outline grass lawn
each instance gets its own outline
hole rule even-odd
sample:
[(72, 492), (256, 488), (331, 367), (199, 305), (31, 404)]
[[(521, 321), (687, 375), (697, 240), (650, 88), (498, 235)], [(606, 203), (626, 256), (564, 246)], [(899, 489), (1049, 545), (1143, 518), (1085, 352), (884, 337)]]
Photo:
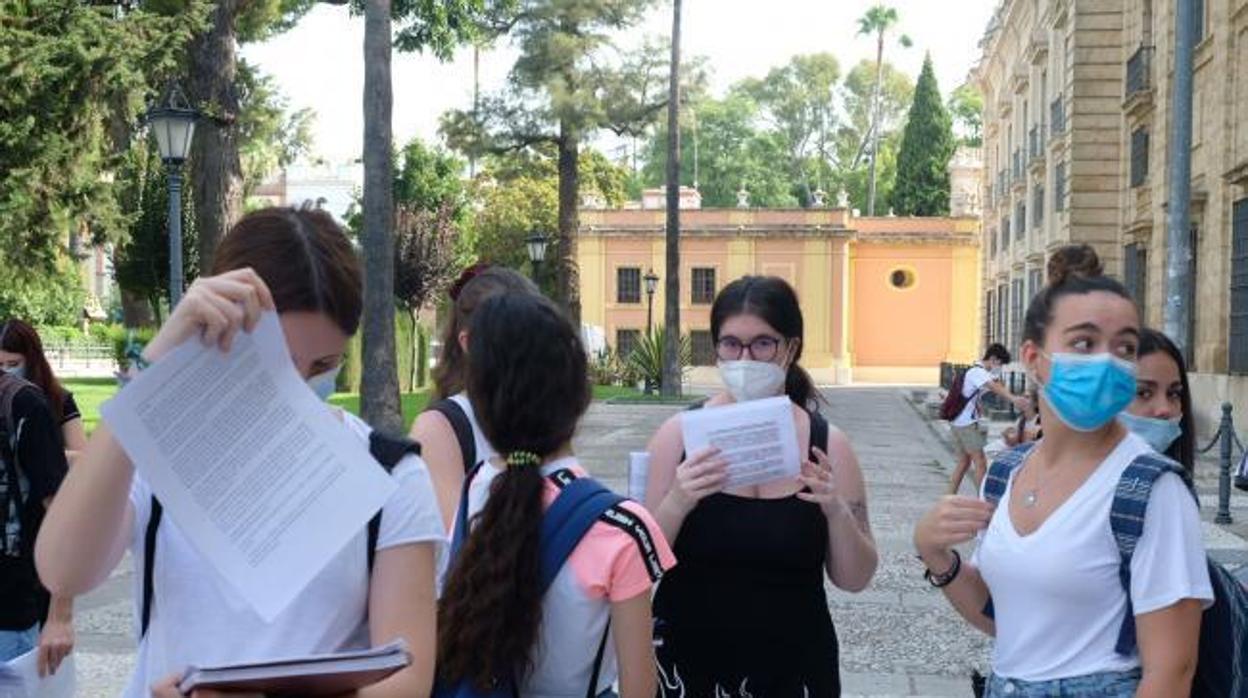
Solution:
[[(73, 378), (62, 381), (66, 388), (72, 392), (83, 416), (85, 428), (88, 434), (92, 432), (99, 421), (99, 406), (116, 392), (117, 388), (115, 380), (111, 378)], [(405, 427), (409, 427), (419, 413), (424, 410), (429, 401), (430, 394), (428, 390), (423, 390), (402, 395), (402, 409)], [(641, 393), (632, 388), (613, 386), (595, 386), (593, 392), (594, 399), (603, 401), (624, 398), (640, 397)], [(359, 395), (355, 393), (337, 393), (329, 399), (332, 404), (355, 414), (359, 414)]]

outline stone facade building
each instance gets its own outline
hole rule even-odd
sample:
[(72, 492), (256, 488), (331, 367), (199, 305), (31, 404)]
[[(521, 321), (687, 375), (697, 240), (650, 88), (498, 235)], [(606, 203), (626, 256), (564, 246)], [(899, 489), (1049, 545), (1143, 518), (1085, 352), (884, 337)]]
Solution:
[[(1018, 347), (1027, 300), (1041, 287), (1046, 253), (1068, 242), (1086, 242), (1097, 248), (1110, 272), (1122, 278), (1139, 303), (1148, 324), (1161, 327), (1165, 288), (1167, 171), (1172, 90), (1175, 3), (1170, 0), (1004, 0), (982, 39), (983, 56), (974, 76), (985, 94), (984, 339)], [(1248, 416), (1248, 0), (1193, 0), (1198, 34), (1195, 58), (1192, 160), (1192, 232), (1196, 281), (1192, 346), (1194, 399), (1203, 417), (1212, 418), (1224, 399), (1235, 403), (1243, 424)]]

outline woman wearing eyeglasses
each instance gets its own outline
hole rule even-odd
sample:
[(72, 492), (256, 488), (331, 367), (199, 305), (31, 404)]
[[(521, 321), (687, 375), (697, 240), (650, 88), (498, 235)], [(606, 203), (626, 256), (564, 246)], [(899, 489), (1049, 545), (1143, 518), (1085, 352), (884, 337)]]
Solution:
[(808, 457), (798, 478), (726, 490), (726, 462), (712, 449), (685, 455), (679, 415), (665, 423), (650, 442), (651, 465), (646, 500), (681, 562), (664, 578), (654, 599), (661, 696), (814, 698), (840, 695), (837, 641), (824, 590), (824, 573), (840, 589), (859, 592), (869, 583), (879, 562), (868, 519), (865, 488), (859, 465), (847, 438), (818, 415), (818, 392), (800, 363), (804, 323), (796, 294), (784, 280), (772, 277), (744, 277), (721, 290), (711, 309), (711, 328), (720, 374), (727, 389), (704, 403), (709, 407), (782, 395), (792, 399), (799, 440)]

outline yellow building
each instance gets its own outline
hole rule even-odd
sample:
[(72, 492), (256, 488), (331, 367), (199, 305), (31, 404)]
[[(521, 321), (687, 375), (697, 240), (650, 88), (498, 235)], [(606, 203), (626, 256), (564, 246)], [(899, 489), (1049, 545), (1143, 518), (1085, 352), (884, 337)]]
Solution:
[[(845, 208), (778, 209), (687, 209), (681, 212), (681, 330), (692, 338), (695, 367), (690, 378), (694, 384), (715, 382), (714, 352), (710, 336), (710, 307), (716, 293), (731, 281), (751, 273), (785, 278), (798, 291), (805, 323), (804, 365), (820, 384), (844, 384), (854, 382), (935, 383), (941, 361), (967, 362), (977, 357), (981, 332), (979, 218), (968, 215), (952, 218), (858, 217)], [(647, 327), (647, 297), (644, 278), (649, 271), (665, 276), (664, 210), (643, 208), (627, 210), (582, 210), (578, 249), (583, 323), (602, 332), (609, 346), (626, 351)], [(665, 298), (661, 282), (652, 298), (655, 325), (661, 324)]]

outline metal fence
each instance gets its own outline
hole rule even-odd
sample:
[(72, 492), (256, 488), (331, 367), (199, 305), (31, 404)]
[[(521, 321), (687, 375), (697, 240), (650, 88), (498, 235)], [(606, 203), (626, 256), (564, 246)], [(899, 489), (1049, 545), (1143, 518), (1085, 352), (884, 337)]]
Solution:
[[(1208, 444), (1198, 451), (1202, 454), (1210, 452), (1215, 445), (1220, 445), (1219, 467), (1218, 506), (1214, 521), (1218, 524), (1233, 524), (1230, 507), (1233, 462), (1237, 453), (1242, 455), (1245, 451), (1244, 445), (1237, 436), (1233, 418), (1233, 406), (1227, 402), (1222, 404), (1222, 416), (1218, 430)], [(1248, 488), (1248, 482), (1235, 482), (1242, 488)]]
[(59, 372), (64, 369), (83, 366), (94, 368), (102, 368), (111, 367), (115, 362), (113, 347), (107, 344), (91, 343), (74, 343), (72, 344), (49, 344), (44, 346), (44, 353), (54, 370)]

